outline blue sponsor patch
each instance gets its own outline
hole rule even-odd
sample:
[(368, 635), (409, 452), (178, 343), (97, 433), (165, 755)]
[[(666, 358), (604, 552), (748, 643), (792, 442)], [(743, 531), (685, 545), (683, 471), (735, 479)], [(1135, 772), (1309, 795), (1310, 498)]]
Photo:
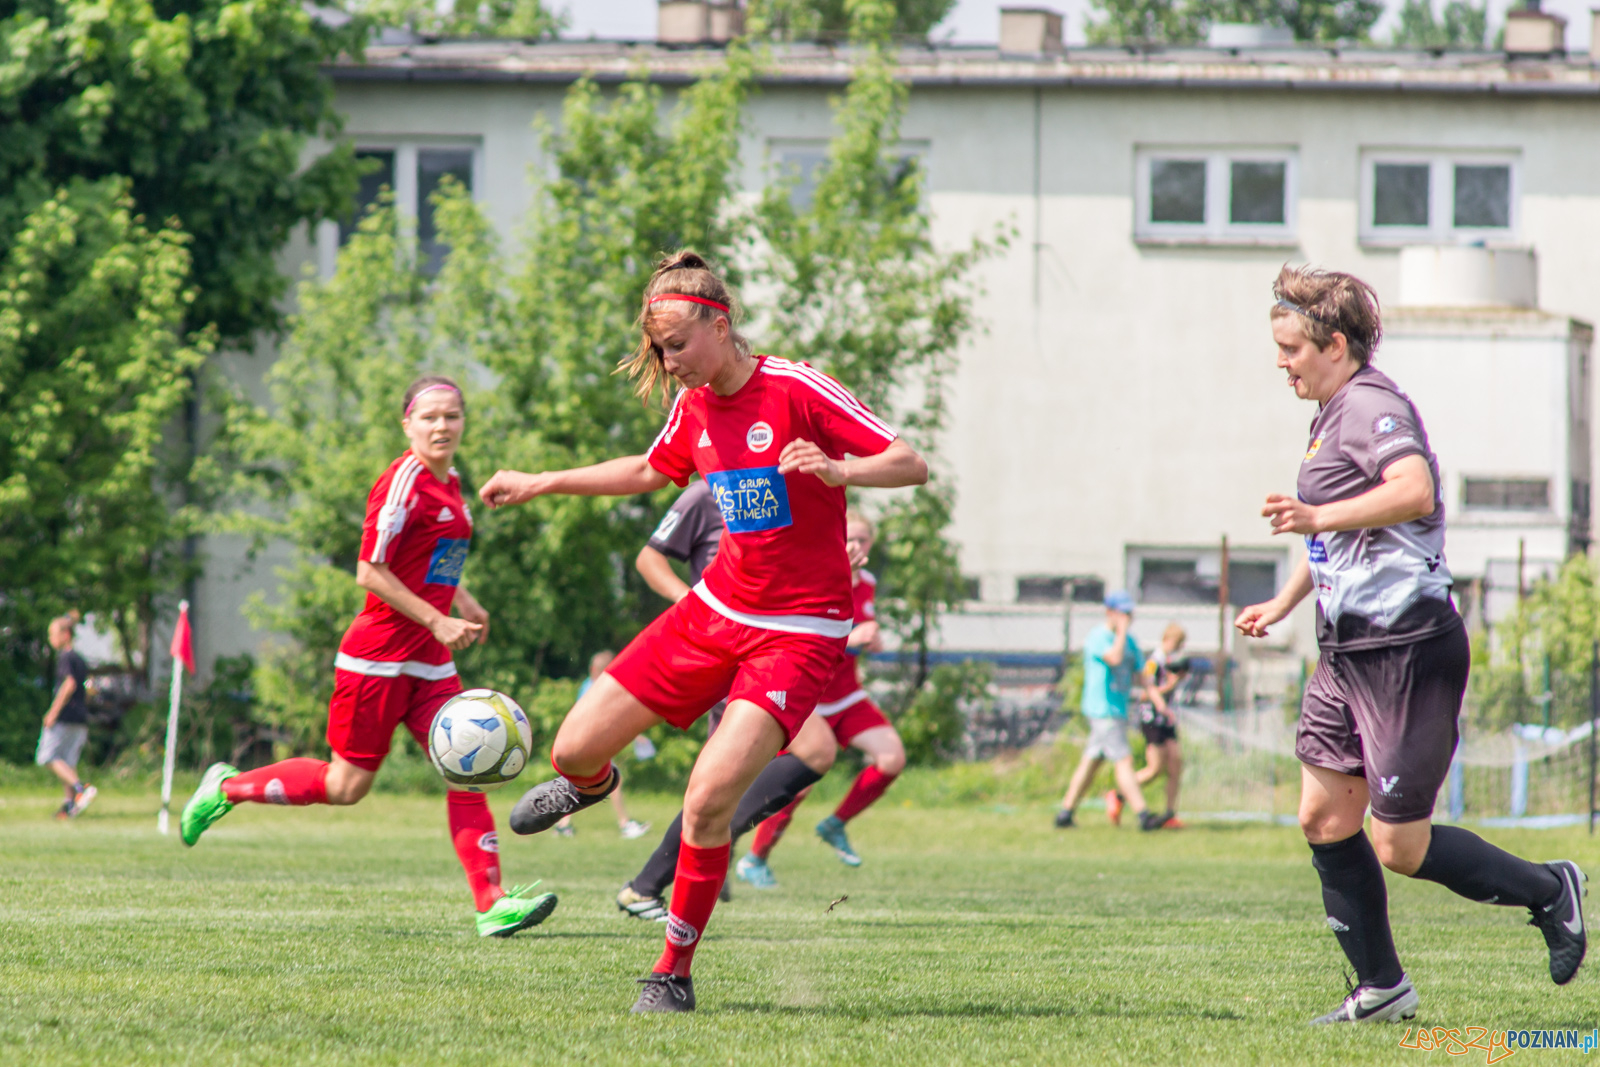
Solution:
[(792, 520), (785, 480), (775, 466), (713, 472), (705, 476), (729, 533), (755, 532), (783, 528), (792, 525)]
[(1328, 555), (1325, 545), (1320, 538), (1314, 535), (1307, 535), (1305, 539), (1310, 561), (1314, 563), (1328, 563)]
[(458, 586), (462, 576), (470, 545), (470, 538), (451, 539), (441, 537), (431, 558), (425, 583)]

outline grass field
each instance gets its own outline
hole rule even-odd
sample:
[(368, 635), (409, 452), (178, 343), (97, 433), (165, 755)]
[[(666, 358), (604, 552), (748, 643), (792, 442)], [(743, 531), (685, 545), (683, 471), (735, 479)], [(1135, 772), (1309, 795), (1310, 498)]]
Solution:
[[(773, 859), (782, 887), (719, 907), (697, 960), (697, 1015), (631, 1018), (634, 983), (659, 954), (661, 926), (622, 919), (611, 899), (655, 841), (621, 842), (603, 809), (582, 816), (578, 837), (504, 840), (507, 882), (542, 877), (563, 903), (546, 925), (503, 942), (474, 936), (467, 893), (446, 837), (441, 797), (376, 795), (354, 810), (239, 808), (192, 850), (156, 834), (151, 794), (110, 791), (72, 825), (48, 818), (59, 794), (33, 785), (0, 790), (0, 920), (0, 1064), (705, 1064), (1405, 1064), (1483, 1062), (1397, 1047), (1405, 1028), (1309, 1029), (1304, 1022), (1342, 997), (1341, 956), (1323, 921), (1315, 877), (1295, 830), (1262, 826), (1203, 826), (1151, 836), (1091, 823), (1072, 833), (1051, 830), (1046, 805), (916, 809), (890, 797), (854, 825), (865, 866), (847, 871), (806, 829), (828, 809), (813, 800)], [(1600, 1018), (1600, 976), (1591, 970), (1560, 991), (1547, 980), (1543, 943), (1522, 912), (1469, 904), (1435, 886), (1390, 878), (1398, 946), (1422, 993), (1422, 1023), (1462, 1027), (1592, 1029)], [(1579, 831), (1493, 832), (1495, 841), (1535, 857), (1571, 856), (1596, 869), (1596, 845)], [(669, 798), (632, 798), (638, 813), (662, 826), (671, 813)], [(1517, 1064), (1570, 1053), (1518, 1050)], [(501, 821), (514, 796), (495, 798)]]

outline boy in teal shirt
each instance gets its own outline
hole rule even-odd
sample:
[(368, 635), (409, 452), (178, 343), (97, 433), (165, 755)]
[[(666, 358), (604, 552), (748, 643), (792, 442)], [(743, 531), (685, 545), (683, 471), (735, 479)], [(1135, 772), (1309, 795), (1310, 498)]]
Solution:
[(1092, 630), (1085, 641), (1082, 710), (1090, 725), (1090, 736), (1055, 820), (1057, 828), (1074, 827), (1074, 810), (1103, 760), (1111, 760), (1118, 789), (1108, 794), (1108, 809), (1114, 822), (1120, 822), (1121, 801), (1118, 790), (1139, 817), (1141, 830), (1158, 829), (1162, 821), (1148, 811), (1134, 772), (1132, 753), (1127, 734), (1129, 709), (1135, 680), (1143, 668), (1143, 656), (1128, 630), (1134, 605), (1130, 594), (1118, 590), (1105, 597), (1106, 622)]

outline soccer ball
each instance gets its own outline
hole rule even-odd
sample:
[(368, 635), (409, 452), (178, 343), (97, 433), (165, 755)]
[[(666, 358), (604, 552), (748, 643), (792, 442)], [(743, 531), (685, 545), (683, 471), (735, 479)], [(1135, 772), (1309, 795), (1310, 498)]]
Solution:
[(487, 689), (472, 689), (455, 695), (438, 710), (429, 730), (429, 755), (442, 777), (453, 786), (472, 792), (485, 792), (495, 789), (517, 777), (526, 765), (532, 746), (531, 726), (523, 710), (509, 695)]

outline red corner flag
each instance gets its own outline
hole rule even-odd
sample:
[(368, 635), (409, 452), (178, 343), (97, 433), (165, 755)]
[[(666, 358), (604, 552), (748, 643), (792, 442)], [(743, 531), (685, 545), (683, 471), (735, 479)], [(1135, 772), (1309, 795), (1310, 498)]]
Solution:
[(188, 610), (188, 600), (180, 602), (180, 612), (171, 643), (171, 655), (182, 662), (189, 673), (194, 674), (196, 669), (192, 645), (192, 638)]

